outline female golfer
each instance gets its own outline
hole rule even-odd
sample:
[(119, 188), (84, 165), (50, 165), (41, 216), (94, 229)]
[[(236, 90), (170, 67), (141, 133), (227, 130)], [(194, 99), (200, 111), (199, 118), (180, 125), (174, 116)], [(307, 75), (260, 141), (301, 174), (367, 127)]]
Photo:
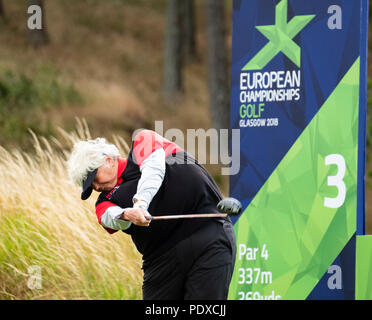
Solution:
[(150, 130), (142, 130), (134, 137), (128, 157), (122, 159), (117, 148), (102, 138), (76, 142), (68, 162), (68, 169), (71, 179), (77, 184), (82, 186), (81, 199), (86, 200), (94, 190), (100, 192), (96, 204), (96, 214), (99, 222), (110, 234), (121, 230), (130, 235), (138, 251), (142, 254), (144, 275), (142, 290), (144, 299), (226, 299), (234, 265), (236, 248), (234, 232), (229, 218), (181, 219), (150, 222), (146, 217), (151, 214), (155, 216), (177, 214), (209, 213), (218, 212), (216, 207), (222, 196), (215, 182), (206, 170), (190, 155), (174, 143)]

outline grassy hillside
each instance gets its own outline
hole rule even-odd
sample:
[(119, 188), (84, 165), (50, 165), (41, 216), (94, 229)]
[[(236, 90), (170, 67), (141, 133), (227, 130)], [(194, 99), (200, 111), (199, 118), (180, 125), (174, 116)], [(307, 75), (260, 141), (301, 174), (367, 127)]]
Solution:
[[(36, 154), (32, 157), (17, 151), (9, 152), (1, 147), (0, 170), (0, 180), (6, 183), (6, 188), (0, 195), (0, 299), (141, 299), (141, 284), (142, 280), (141, 259), (129, 236), (125, 236), (121, 233), (110, 235), (98, 225), (92, 209), (97, 196), (97, 192), (87, 201), (81, 201), (78, 188), (70, 183), (66, 177), (65, 159), (67, 154), (61, 144), (71, 147), (76, 138), (86, 139), (91, 137), (87, 129), (81, 126), (78, 135), (61, 131), (61, 137), (53, 143), (35, 137), (32, 142)], [(129, 151), (118, 139), (118, 146), (124, 155)]]
[(202, 10), (198, 10), (198, 59), (188, 63), (185, 76), (185, 95), (170, 103), (164, 100), (162, 94), (162, 70), (165, 17), (162, 5), (166, 1), (97, 1), (93, 0), (75, 1), (46, 0), (47, 25), (51, 40), (51, 45), (36, 51), (27, 46), (25, 27), (24, 7), (21, 1), (4, 1), (4, 5), (7, 11), (8, 23), (1, 26), (0, 42), (8, 44), (0, 47), (0, 70), (1, 74), (11, 71), (18, 77), (27, 76), (36, 87), (41, 80), (37, 78), (40, 71), (47, 69), (54, 74), (64, 86), (69, 86), (80, 95), (80, 99), (74, 98), (59, 104), (48, 98), (43, 103), (54, 106), (47, 112), (43, 111), (45, 118), (39, 131), (48, 132), (47, 120), (52, 128), (58, 125), (73, 128), (71, 120), (75, 117), (85, 117), (94, 134), (99, 135), (130, 133), (133, 129), (144, 126), (153, 126), (154, 120), (165, 119), (165, 127), (188, 128), (199, 128), (209, 127), (208, 103), (207, 98), (204, 36)]

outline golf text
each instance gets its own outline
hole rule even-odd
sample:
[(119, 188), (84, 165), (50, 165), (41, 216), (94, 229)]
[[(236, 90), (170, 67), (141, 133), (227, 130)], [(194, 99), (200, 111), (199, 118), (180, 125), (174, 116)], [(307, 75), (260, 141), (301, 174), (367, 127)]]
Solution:
[[(277, 300), (282, 298), (275, 291), (271, 291), (266, 295), (265, 285), (271, 285), (273, 281), (273, 275), (271, 271), (265, 269), (266, 264), (265, 262), (269, 260), (270, 254), (267, 246), (265, 243), (260, 246), (254, 247), (248, 247), (245, 243), (240, 243), (238, 246), (238, 261), (242, 261), (244, 265), (237, 269), (238, 275), (238, 283), (241, 289), (238, 293), (239, 300)], [(265, 291), (265, 294), (261, 293)]]
[(145, 308), (145, 315), (163, 315), (172, 316), (174, 319), (177, 315), (181, 314), (194, 315), (213, 315), (223, 317), (226, 315), (226, 305), (222, 304), (211, 305), (207, 304), (191, 304), (187, 307), (185, 306), (179, 307), (181, 306), (157, 306), (154, 304)]
[(246, 73), (240, 73), (240, 103), (263, 102), (269, 102), (286, 101), (299, 100), (300, 96), (299, 92), (301, 83), (301, 72), (298, 70), (294, 71), (275, 71), (260, 73), (262, 72)]

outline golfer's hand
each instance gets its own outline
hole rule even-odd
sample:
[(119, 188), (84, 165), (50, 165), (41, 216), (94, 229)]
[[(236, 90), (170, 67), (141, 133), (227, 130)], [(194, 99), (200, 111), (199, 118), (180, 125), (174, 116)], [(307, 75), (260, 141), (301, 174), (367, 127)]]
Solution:
[(121, 219), (130, 221), (134, 224), (138, 226), (149, 226), (150, 222), (150, 220), (145, 219), (145, 216), (149, 216), (150, 218), (150, 214), (145, 210), (141, 208), (126, 208), (123, 213)]

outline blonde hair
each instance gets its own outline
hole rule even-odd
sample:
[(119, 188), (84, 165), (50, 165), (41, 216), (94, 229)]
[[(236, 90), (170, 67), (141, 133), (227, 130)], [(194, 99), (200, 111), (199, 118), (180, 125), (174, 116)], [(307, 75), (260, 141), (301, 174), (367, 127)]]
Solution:
[(105, 164), (105, 156), (109, 156), (116, 159), (121, 155), (118, 149), (115, 145), (107, 143), (105, 138), (98, 138), (94, 140), (83, 141), (79, 141), (75, 143), (67, 164), (68, 172), (69, 177), (73, 183), (81, 186), (84, 180), (89, 172), (94, 170)]

